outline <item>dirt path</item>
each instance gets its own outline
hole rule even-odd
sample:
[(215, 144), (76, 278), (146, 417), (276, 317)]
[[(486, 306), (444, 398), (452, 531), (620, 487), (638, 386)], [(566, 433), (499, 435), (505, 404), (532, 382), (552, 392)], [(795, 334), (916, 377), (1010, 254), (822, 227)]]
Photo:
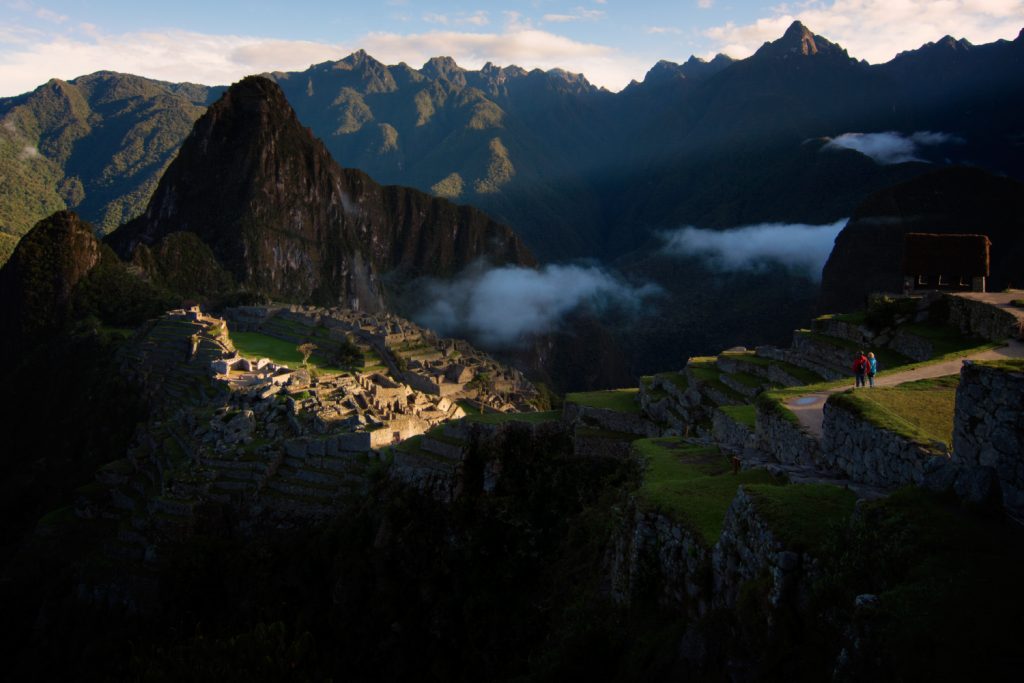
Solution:
[[(877, 387), (895, 386), (907, 382), (958, 374), (964, 360), (995, 360), (1013, 358), (1024, 358), (1024, 342), (1009, 339), (1006, 346), (919, 368), (877, 377), (875, 383)], [(823, 414), (824, 404), (829, 395), (840, 392), (853, 387), (854, 381), (851, 376), (850, 384), (830, 390), (802, 395), (787, 400), (783, 403), (795, 414), (802, 427), (820, 440), (822, 434)]]

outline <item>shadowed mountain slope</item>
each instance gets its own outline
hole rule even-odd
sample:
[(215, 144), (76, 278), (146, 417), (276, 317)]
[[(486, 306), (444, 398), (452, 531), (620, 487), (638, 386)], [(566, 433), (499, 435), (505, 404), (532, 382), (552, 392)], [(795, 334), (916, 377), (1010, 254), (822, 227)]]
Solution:
[(533, 258), (512, 231), (496, 223), (479, 211), (406, 188), (380, 186), (362, 171), (341, 168), (309, 130), (301, 126), (279, 87), (265, 78), (249, 77), (231, 87), (200, 119), (160, 183), (144, 214), (108, 238), (123, 258), (129, 259), (138, 245), (155, 245), (168, 236), (183, 230), (197, 235), (244, 288), (276, 299), (325, 304), (353, 304), (376, 310), (409, 278), (452, 275), (479, 258), (498, 263), (533, 264)]

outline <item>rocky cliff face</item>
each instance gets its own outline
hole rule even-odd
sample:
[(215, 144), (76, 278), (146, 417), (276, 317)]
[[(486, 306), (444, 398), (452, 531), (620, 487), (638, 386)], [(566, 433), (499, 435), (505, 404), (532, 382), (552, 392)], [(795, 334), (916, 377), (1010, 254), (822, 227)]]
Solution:
[(300, 125), (279, 87), (265, 78), (249, 77), (231, 87), (198, 122), (161, 181), (144, 214), (111, 236), (111, 244), (126, 259), (140, 244), (154, 245), (179, 230), (195, 233), (242, 286), (277, 299), (325, 304), (354, 304), (367, 309), (381, 309), (405, 280), (420, 276), (448, 276), (481, 257), (497, 263), (534, 264), (533, 258), (515, 235), (480, 212), (406, 188), (380, 186), (362, 172), (338, 166), (320, 141)]

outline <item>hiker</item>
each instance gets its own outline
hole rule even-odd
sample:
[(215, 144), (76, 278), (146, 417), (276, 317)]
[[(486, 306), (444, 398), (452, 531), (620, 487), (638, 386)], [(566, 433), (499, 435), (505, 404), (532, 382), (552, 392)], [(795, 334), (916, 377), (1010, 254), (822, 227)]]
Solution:
[(874, 388), (874, 380), (877, 373), (877, 360), (873, 352), (868, 352), (868, 361), (867, 374), (870, 387)]
[(855, 388), (861, 387), (865, 387), (865, 378), (868, 366), (868, 360), (863, 351), (858, 351), (853, 364), (853, 370), (856, 379)]

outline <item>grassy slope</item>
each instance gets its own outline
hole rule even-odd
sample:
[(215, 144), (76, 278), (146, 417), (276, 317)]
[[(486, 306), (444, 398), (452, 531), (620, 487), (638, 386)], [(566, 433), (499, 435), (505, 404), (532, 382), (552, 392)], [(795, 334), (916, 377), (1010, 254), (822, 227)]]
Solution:
[(647, 460), (648, 466), (639, 496), (640, 500), (665, 512), (699, 534), (708, 547), (713, 545), (720, 536), (725, 516), (740, 484), (761, 484), (768, 486), (777, 482), (765, 470), (747, 470), (733, 476), (729, 459), (716, 448), (692, 447), (677, 439), (661, 438), (634, 441), (634, 448)]
[(574, 393), (566, 394), (565, 401), (583, 406), (626, 413), (640, 413), (640, 408), (637, 400), (638, 388), (626, 388), (617, 390)]
[(948, 445), (952, 443), (953, 420), (956, 389), (959, 383), (959, 375), (906, 383), (893, 387), (847, 392), (836, 395), (831, 399), (852, 410), (870, 423), (924, 445), (937, 441)]
[(772, 531), (789, 547), (808, 551), (813, 555), (819, 555), (833, 530), (848, 521), (853, 511), (856, 495), (849, 490), (828, 484), (792, 484), (785, 486), (772, 486), (757, 484), (743, 487), (753, 499), (759, 512), (766, 518)]

